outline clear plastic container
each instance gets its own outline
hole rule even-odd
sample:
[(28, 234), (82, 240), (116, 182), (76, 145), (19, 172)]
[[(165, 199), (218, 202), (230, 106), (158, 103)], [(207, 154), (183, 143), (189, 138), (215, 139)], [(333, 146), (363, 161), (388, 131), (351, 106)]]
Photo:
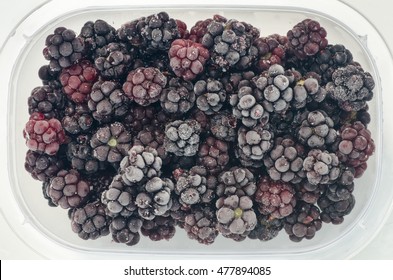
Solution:
[[(50, 258), (129, 258), (147, 256), (180, 256), (189, 258), (226, 257), (292, 258), (310, 259), (335, 258), (348, 258), (366, 245), (377, 233), (392, 208), (393, 188), (389, 185), (393, 177), (383, 156), (392, 156), (392, 148), (383, 144), (393, 138), (387, 127), (393, 123), (391, 118), (383, 118), (383, 110), (387, 104), (382, 102), (393, 90), (391, 76), (393, 72), (392, 58), (384, 41), (370, 23), (356, 11), (338, 1), (315, 2), (301, 1), (266, 1), (262, 4), (243, 3), (234, 5), (217, 5), (202, 1), (192, 4), (157, 1), (151, 1), (141, 4), (118, 0), (106, 1), (90, 0), (74, 2), (49, 1), (26, 16), (9, 37), (0, 54), (0, 82), (3, 95), (7, 99), (0, 104), (1, 115), (7, 113), (7, 123), (1, 126), (1, 135), (8, 135), (1, 146), (2, 162), (1, 178), (5, 178), (0, 197), (0, 210), (16, 234), (37, 253)], [(102, 18), (117, 28), (128, 20), (166, 10), (171, 16), (185, 21), (189, 27), (198, 20), (210, 17), (214, 14), (249, 22), (260, 29), (263, 36), (275, 33), (284, 34), (296, 23), (306, 18), (317, 19), (327, 31), (329, 43), (341, 43), (351, 50), (356, 61), (375, 78), (375, 97), (369, 105), (372, 118), (370, 127), (376, 146), (376, 152), (368, 162), (369, 166), (364, 176), (355, 182), (356, 205), (351, 214), (345, 217), (344, 223), (340, 225), (325, 224), (312, 240), (305, 240), (299, 243), (291, 242), (284, 232), (270, 242), (258, 242), (251, 240), (236, 242), (220, 237), (209, 247), (188, 239), (184, 231), (179, 229), (172, 241), (152, 242), (144, 237), (137, 246), (129, 247), (111, 242), (109, 236), (93, 241), (84, 241), (72, 232), (67, 212), (59, 208), (49, 208), (42, 196), (41, 183), (32, 179), (24, 169), (24, 157), (27, 149), (21, 132), (28, 118), (27, 99), (32, 89), (40, 84), (37, 72), (40, 66), (47, 63), (41, 55), (46, 36), (59, 26), (65, 26), (78, 32), (85, 21)]]

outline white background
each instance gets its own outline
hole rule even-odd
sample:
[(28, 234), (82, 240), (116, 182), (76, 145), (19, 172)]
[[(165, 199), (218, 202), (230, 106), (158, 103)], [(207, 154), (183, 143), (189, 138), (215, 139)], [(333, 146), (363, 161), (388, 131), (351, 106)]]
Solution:
[[(372, 1), (366, 0), (342, 0), (347, 3), (366, 17), (376, 28), (386, 40), (390, 50), (393, 50), (393, 33), (391, 28), (393, 24), (393, 19), (391, 13), (393, 9), (393, 2), (386, 0), (376, 0)], [(31, 10), (46, 1), (40, 0), (22, 0), (16, 1), (0, 0), (0, 47), (14, 26)], [(36, 259), (43, 258), (30, 249), (16, 237), (2, 216), (0, 214), (0, 259)], [(366, 246), (359, 254), (354, 257), (356, 259), (393, 259), (393, 213), (388, 219), (380, 232), (371, 243)], [(67, 1), (64, 1), (65, 6)]]

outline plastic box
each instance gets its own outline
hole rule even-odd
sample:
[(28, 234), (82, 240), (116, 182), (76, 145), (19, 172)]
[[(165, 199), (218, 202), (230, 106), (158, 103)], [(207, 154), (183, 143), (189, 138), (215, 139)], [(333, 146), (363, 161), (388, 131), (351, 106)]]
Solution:
[[(202, 0), (195, 4), (174, 3), (168, 4), (162, 1), (150, 1), (142, 5), (120, 0), (104, 1), (95, 0), (75, 2), (49, 1), (29, 14), (15, 29), (1, 50), (0, 56), (1, 90), (7, 100), (0, 103), (1, 114), (7, 114), (7, 123), (1, 126), (1, 135), (7, 135), (6, 141), (1, 147), (2, 162), (8, 169), (2, 168), (0, 177), (5, 179), (0, 198), (0, 210), (16, 234), (37, 253), (50, 258), (129, 258), (147, 256), (182, 256), (190, 258), (229, 257), (290, 258), (313, 259), (350, 257), (368, 243), (376, 234), (392, 208), (393, 189), (390, 184), (393, 177), (382, 157), (383, 153), (391, 154), (392, 149), (383, 145), (389, 138), (387, 128), (392, 119), (383, 122), (384, 97), (393, 91), (391, 76), (393, 72), (392, 58), (386, 45), (378, 33), (368, 21), (353, 9), (338, 1), (319, 2), (299, 1), (264, 1), (263, 5), (247, 3), (232, 5), (215, 5)], [(220, 236), (213, 245), (205, 246), (188, 239), (184, 231), (179, 229), (171, 241), (153, 242), (144, 237), (137, 246), (130, 247), (110, 241), (110, 236), (93, 241), (84, 241), (72, 232), (66, 210), (58, 208), (49, 208), (42, 196), (41, 183), (32, 179), (23, 167), (26, 150), (22, 132), (25, 123), (28, 119), (27, 99), (32, 89), (41, 84), (36, 72), (40, 66), (47, 63), (41, 55), (46, 36), (59, 26), (65, 26), (78, 32), (83, 23), (89, 20), (104, 19), (117, 28), (125, 21), (166, 10), (171, 16), (185, 21), (190, 28), (197, 20), (210, 17), (217, 13), (226, 17), (246, 21), (259, 28), (262, 36), (274, 33), (285, 34), (296, 23), (306, 18), (317, 19), (327, 31), (329, 43), (341, 43), (351, 50), (356, 61), (360, 62), (363, 68), (372, 74), (376, 82), (374, 100), (369, 104), (372, 121), (369, 127), (377, 147), (375, 153), (368, 162), (369, 167), (364, 176), (355, 181), (355, 192), (356, 204), (351, 214), (345, 217), (344, 223), (340, 225), (325, 224), (312, 240), (305, 240), (299, 243), (291, 242), (284, 232), (268, 243), (251, 240), (236, 242)]]

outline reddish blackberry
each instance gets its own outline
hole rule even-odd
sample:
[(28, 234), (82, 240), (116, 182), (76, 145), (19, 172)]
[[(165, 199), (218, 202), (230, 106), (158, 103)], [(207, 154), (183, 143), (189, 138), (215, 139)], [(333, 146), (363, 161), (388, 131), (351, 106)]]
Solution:
[(291, 104), (292, 107), (297, 109), (304, 108), (308, 103), (313, 102), (320, 103), (325, 100), (326, 94), (326, 90), (322, 87), (319, 86), (317, 79), (313, 78), (309, 78), (298, 81), (293, 88), (293, 100)]
[(142, 235), (149, 237), (151, 241), (169, 240), (174, 237), (175, 233), (176, 233), (175, 222), (173, 218), (169, 217), (158, 216), (151, 220), (144, 220), (143, 223), (141, 230)]
[(128, 246), (133, 246), (140, 242), (140, 235), (139, 231), (141, 230), (142, 225), (142, 221), (140, 218), (132, 216), (127, 218), (119, 216), (113, 219), (110, 223), (110, 227), (109, 227), (112, 237), (113, 241), (117, 243), (122, 243)]
[(257, 190), (255, 194), (255, 201), (257, 204), (258, 209), (261, 214), (269, 217), (269, 219), (281, 219), (291, 214), (293, 211), (296, 204), (296, 199), (294, 186), (290, 183), (279, 181), (272, 181), (269, 177), (265, 176), (259, 179), (257, 185)]
[(216, 14), (211, 18), (206, 19), (197, 21), (193, 27), (191, 27), (190, 32), (189, 39), (195, 42), (201, 43), (204, 35), (208, 32), (208, 27), (213, 21), (225, 23), (228, 20), (224, 17)]
[(68, 98), (76, 103), (83, 103), (87, 101), (92, 87), (94, 83), (98, 77), (97, 71), (89, 60), (83, 60), (67, 68), (64, 68), (60, 74), (59, 79), (61, 83), (63, 92), (67, 95)]
[(123, 85), (123, 90), (130, 99), (138, 104), (143, 106), (147, 106), (159, 100), (161, 92), (167, 83), (167, 79), (157, 68), (149, 67), (147, 68), (143, 67), (139, 67), (129, 73), (125, 82)]
[(278, 34), (273, 34), (266, 37), (261, 37), (254, 40), (253, 45), (258, 49), (258, 55), (255, 64), (256, 69), (261, 72), (267, 70), (272, 65), (277, 64), (284, 65), (285, 61), (285, 56), (287, 49), (288, 40), (286, 36), (282, 36)]
[(330, 184), (336, 181), (339, 177), (341, 173), (340, 161), (335, 153), (331, 153), (317, 149), (309, 150), (308, 156), (304, 159), (303, 164), (303, 169), (309, 182), (314, 185), (319, 184)]
[(326, 48), (328, 44), (326, 37), (327, 33), (325, 29), (320, 26), (319, 22), (311, 19), (305, 19), (297, 24), (290, 30), (287, 32), (288, 42), (288, 47), (295, 55), (299, 59), (303, 60), (310, 56), (317, 55), (318, 51), (322, 50)]
[(284, 219), (275, 219), (269, 218), (266, 216), (259, 214), (257, 214), (257, 224), (255, 228), (249, 233), (248, 238), (253, 239), (258, 239), (261, 241), (268, 241), (276, 237), (282, 229), (284, 225)]
[(337, 100), (340, 108), (345, 111), (358, 111), (366, 107), (366, 102), (371, 100), (373, 98), (373, 94), (372, 90), (374, 89), (375, 83), (372, 76), (359, 67), (354, 65), (348, 65), (345, 67), (341, 67), (335, 70), (332, 75), (332, 81), (326, 84), (326, 88), (327, 92), (332, 99)]
[(100, 161), (112, 163), (117, 163), (121, 161), (127, 154), (132, 144), (132, 136), (125, 128), (121, 123), (115, 122), (100, 128), (93, 134), (90, 141), (90, 145), (93, 150), (93, 157), (97, 158)]
[(246, 167), (252, 166), (255, 167), (261, 167), (263, 164), (263, 159), (268, 152), (272, 149), (273, 145), (274, 134), (269, 128), (269, 126), (263, 126), (260, 124), (252, 128), (240, 127), (238, 131), (237, 146), (235, 150), (236, 155), (239, 159), (242, 165)]
[(206, 168), (209, 174), (215, 175), (223, 171), (229, 162), (229, 146), (227, 142), (217, 139), (209, 135), (199, 146), (197, 162)]
[(226, 93), (221, 82), (217, 80), (213, 79), (205, 80), (201, 80), (197, 81), (194, 85), (194, 91), (197, 97), (196, 102), (197, 107), (206, 114), (209, 115), (213, 114), (219, 111), (223, 106), (226, 99)]
[(55, 176), (65, 165), (64, 161), (58, 156), (52, 156), (45, 154), (43, 154), (29, 150), (28, 150), (26, 154), (25, 160), (25, 164), (24, 166), (26, 171), (29, 172), (33, 179), (38, 180), (44, 182)]
[(76, 63), (84, 57), (86, 52), (86, 48), (84, 42), (84, 40), (76, 36), (75, 32), (73, 30), (63, 27), (59, 27), (54, 30), (54, 33), (47, 36), (45, 43), (46, 46), (43, 51), (44, 58), (50, 61), (49, 67), (52, 71), (59, 72), (64, 68), (70, 67), (72, 64)]
[(120, 85), (118, 83), (111, 81), (97, 81), (93, 86), (88, 101), (88, 106), (94, 118), (101, 123), (106, 123), (110, 122), (114, 119), (118, 119), (126, 115), (128, 111), (129, 107), (129, 100), (122, 90)]
[(61, 112), (64, 108), (65, 102), (63, 93), (61, 91), (53, 89), (49, 86), (45, 85), (47, 86), (42, 86), (34, 88), (31, 93), (30, 97), (28, 99), (28, 111), (30, 115), (35, 112), (39, 112), (43, 114), (47, 120), (48, 119), (55, 118), (59, 119)]
[(187, 113), (194, 105), (196, 98), (195, 94), (193, 90), (193, 84), (187, 81), (183, 81), (178, 78), (172, 78), (169, 80), (168, 87), (164, 88), (160, 97), (160, 104), (164, 111), (171, 114), (178, 114), (178, 115)]
[(196, 77), (198, 75), (204, 71), (204, 66), (206, 62), (210, 56), (208, 50), (200, 44), (189, 40), (182, 39), (178, 39), (173, 41), (170, 48), (168, 53), (170, 61), (170, 66), (176, 76), (181, 77), (185, 80), (194, 80)]
[(294, 141), (293, 137), (287, 136), (276, 138), (274, 146), (270, 152), (264, 157), (264, 164), (267, 170), (268, 175), (272, 180), (277, 181), (282, 180), (280, 181), (295, 183), (300, 182), (305, 176), (303, 169), (303, 162), (305, 151), (304, 147), (300, 144)]
[(108, 216), (106, 216), (104, 206), (98, 201), (89, 203), (82, 207), (73, 209), (71, 213), (71, 227), (73, 231), (81, 238), (85, 240), (90, 239), (94, 240), (100, 237), (105, 236), (109, 234), (109, 228), (110, 220)]
[(221, 111), (217, 114), (213, 115), (210, 120), (210, 131), (214, 137), (215, 137), (220, 140), (222, 140), (228, 142), (233, 142), (236, 140), (237, 134), (237, 119), (228, 111), (222, 110), (224, 111)]
[(249, 169), (245, 168), (238, 167), (234, 166), (230, 170), (222, 172), (218, 177), (218, 183), (216, 191), (218, 197), (233, 195), (243, 196), (246, 195), (252, 197), (257, 189), (256, 183), (256, 179), (253, 174)]
[(47, 120), (42, 113), (34, 112), (30, 117), (28, 122), (27, 122), (23, 131), (23, 135), (26, 140), (26, 144), (29, 149), (36, 152), (40, 153), (44, 153), (52, 156), (56, 154), (59, 149), (61, 144), (65, 143), (65, 133), (60, 122), (54, 118)]
[(165, 135), (164, 146), (167, 152), (172, 153), (179, 156), (193, 156), (198, 152), (201, 128), (200, 124), (196, 121), (192, 119), (183, 121), (179, 120), (174, 121), (167, 124), (165, 130)]
[(245, 196), (232, 195), (225, 198), (223, 197), (218, 199), (216, 203), (217, 212), (216, 213), (217, 220), (218, 222), (217, 227), (220, 233), (225, 237), (233, 239), (237, 241), (244, 240), (249, 233), (256, 227), (257, 223), (257, 217), (253, 209), (253, 200), (249, 196), (245, 195)]
[(176, 21), (180, 35), (180, 38), (183, 39), (188, 39), (189, 35), (189, 31), (188, 31), (186, 23), (178, 19), (176, 19)]
[(82, 179), (78, 171), (73, 169), (69, 170), (61, 170), (50, 180), (50, 184), (47, 190), (47, 194), (51, 199), (53, 203), (59, 206), (64, 209), (80, 207), (84, 203), (92, 188), (89, 182)]
[(185, 216), (184, 228), (187, 233), (188, 237), (197, 241), (202, 244), (209, 245), (213, 243), (218, 235), (218, 231), (216, 227), (217, 219), (215, 214), (215, 210), (209, 205), (204, 205), (199, 207), (193, 208), (191, 213)]
[(66, 132), (72, 135), (76, 135), (82, 133), (89, 133), (95, 128), (96, 124), (95, 120), (92, 115), (86, 103), (77, 104), (70, 100), (66, 104), (64, 111), (65, 111), (65, 115), (61, 121), (63, 127)]

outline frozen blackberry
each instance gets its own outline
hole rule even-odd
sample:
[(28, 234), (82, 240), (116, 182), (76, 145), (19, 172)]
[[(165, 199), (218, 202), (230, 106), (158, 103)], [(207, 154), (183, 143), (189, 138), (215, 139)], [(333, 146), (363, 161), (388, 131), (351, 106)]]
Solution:
[(313, 149), (308, 152), (308, 156), (304, 159), (303, 164), (303, 169), (309, 182), (314, 185), (319, 184), (330, 184), (336, 181), (339, 177), (341, 173), (340, 161), (335, 153), (331, 153), (317, 149)]
[(47, 86), (42, 86), (34, 88), (31, 93), (30, 97), (28, 99), (28, 111), (30, 115), (35, 112), (39, 112), (44, 114), (45, 118), (49, 119), (54, 118), (60, 119), (59, 118), (61, 114), (60, 110), (63, 110), (65, 104), (64, 95), (60, 90), (55, 90), (49, 86), (45, 85)]
[(146, 25), (145, 21), (146, 17), (141, 17), (134, 20), (126, 22), (127, 23), (122, 24), (120, 28), (115, 32), (117, 36), (121, 42), (128, 43), (136, 47), (143, 47), (144, 43), (144, 40), (141, 34), (141, 29)]
[(255, 228), (249, 233), (248, 238), (253, 239), (258, 239), (261, 241), (268, 241), (276, 237), (282, 229), (284, 225), (284, 219), (273, 219), (263, 215), (259, 214), (257, 214), (257, 224)]
[[(141, 106), (133, 103), (130, 107), (126, 115), (122, 118), (122, 122), (125, 127), (134, 135), (136, 135), (146, 127), (153, 125), (158, 125), (161, 119), (159, 117), (164, 114), (160, 114), (159, 111), (160, 107), (152, 105), (150, 106)], [(165, 119), (161, 121), (166, 121)]]
[(128, 246), (133, 246), (140, 242), (140, 234), (139, 232), (142, 226), (142, 221), (140, 218), (132, 216), (130, 217), (122, 217), (120, 216), (113, 219), (110, 223), (110, 227), (109, 227), (112, 237), (113, 241), (117, 243), (122, 243)]
[(98, 75), (97, 71), (94, 66), (89, 60), (83, 60), (67, 68), (64, 68), (60, 74), (59, 79), (61, 83), (63, 92), (65, 93), (68, 98), (76, 103), (83, 103), (87, 101), (93, 85), (97, 79)]
[(28, 150), (26, 154), (24, 167), (27, 172), (29, 172), (33, 179), (38, 180), (44, 182), (55, 176), (65, 165), (64, 161), (57, 155), (53, 156), (47, 155), (48, 154), (43, 154), (29, 150)]
[(56, 207), (58, 206), (54, 203), (53, 202), (51, 198), (48, 194), (48, 193), (50, 182), (49, 180), (42, 182), (42, 194), (47, 203), (49, 207)]
[(330, 97), (337, 101), (341, 109), (345, 111), (358, 111), (366, 107), (366, 102), (371, 100), (373, 97), (373, 90), (375, 86), (375, 83), (372, 76), (359, 67), (354, 65), (346, 65), (348, 66), (337, 68), (332, 75), (332, 81), (326, 84), (326, 90)]
[(223, 23), (228, 22), (226, 18), (220, 15), (216, 14), (211, 18), (206, 19), (197, 21), (191, 28), (190, 31), (189, 39), (195, 42), (201, 43), (204, 35), (207, 33), (208, 26), (214, 21)]
[(59, 80), (58, 81), (59, 72), (57, 71), (52, 71), (49, 65), (44, 65), (40, 67), (38, 71), (38, 75), (41, 80), (43, 85), (48, 86), (52, 89), (55, 90), (60, 90), (61, 88), (61, 84)]
[(135, 55), (132, 49), (128, 48), (125, 44), (112, 42), (105, 46), (104, 45), (104, 50), (94, 61), (95, 65), (98, 70), (100, 74), (104, 79), (113, 80), (121, 79), (127, 74), (129, 69), (130, 69)]
[(206, 62), (210, 56), (208, 50), (200, 44), (189, 40), (182, 39), (178, 39), (173, 41), (170, 48), (168, 53), (170, 61), (170, 66), (172, 70), (176, 76), (181, 77), (185, 80), (190, 81), (195, 79), (198, 75), (204, 71), (204, 66)]
[(225, 198), (223, 197), (217, 200), (216, 205), (217, 210), (216, 215), (218, 224), (217, 227), (219, 231), (224, 237), (231, 238), (237, 241), (241, 241), (256, 227), (257, 223), (257, 218), (256, 214), (253, 209), (253, 200), (249, 196), (245, 195), (245, 196), (232, 195)]
[(102, 172), (94, 174), (90, 174), (83, 177), (91, 183), (92, 189), (90, 193), (88, 198), (89, 202), (94, 201), (100, 200), (101, 202), (103, 192), (107, 190), (111, 184), (117, 172), (115, 169), (111, 169), (109, 168), (107, 169), (102, 171)]
[(209, 174), (215, 175), (219, 173), (225, 169), (229, 162), (230, 154), (229, 156), (230, 148), (227, 142), (217, 139), (211, 136), (209, 136), (200, 144), (198, 152), (198, 160), (197, 158), (198, 163), (206, 168)]
[(327, 185), (320, 184), (314, 185), (310, 183), (309, 183), (307, 179), (306, 179), (295, 185), (296, 195), (297, 199), (305, 202), (311, 204), (316, 204), (322, 193)]
[(66, 104), (64, 111), (65, 111), (65, 115), (61, 121), (63, 127), (66, 132), (72, 135), (76, 135), (82, 133), (89, 133), (95, 128), (96, 124), (95, 120), (92, 115), (86, 103), (82, 103), (78, 104), (73, 102), (74, 101), (69, 100)]
[(46, 46), (43, 51), (44, 58), (50, 61), (49, 65), (51, 70), (58, 72), (65, 68), (69, 67), (73, 64), (76, 63), (84, 57), (86, 52), (86, 48), (84, 42), (84, 40), (76, 36), (75, 32), (73, 30), (63, 27), (59, 27), (54, 30), (54, 33), (49, 35), (46, 39), (45, 44)]
[(92, 189), (92, 187), (89, 182), (82, 179), (78, 171), (72, 169), (70, 170), (61, 170), (50, 180), (50, 184), (47, 191), (48, 195), (51, 199), (53, 203), (59, 206), (64, 209), (80, 207), (82, 205)]
[(117, 40), (116, 36), (116, 32), (115, 28), (102, 19), (99, 19), (94, 22), (90, 21), (86, 22), (81, 29), (79, 37), (83, 39), (87, 49), (89, 55), (93, 61), (98, 57), (103, 55), (106, 51), (105, 49), (108, 44), (116, 41)]
[(340, 160), (342, 162), (346, 165), (355, 168), (355, 177), (360, 177), (363, 173), (365, 169), (364, 166), (369, 158), (375, 151), (375, 145), (373, 140), (371, 136), (371, 133), (361, 122), (357, 121), (352, 124), (348, 124), (341, 127), (339, 134), (338, 140), (335, 146), (336, 153)]
[(125, 217), (129, 217), (136, 211), (137, 207), (135, 203), (135, 199), (137, 194), (137, 186), (133, 185), (127, 185), (122, 179), (122, 175), (116, 175), (106, 190), (103, 191), (101, 197), (100, 196), (101, 201), (105, 206), (106, 214), (111, 217), (115, 217), (120, 216)]
[(194, 91), (197, 97), (196, 102), (197, 107), (206, 114), (209, 115), (213, 114), (219, 111), (223, 106), (226, 99), (226, 93), (221, 82), (217, 80), (213, 79), (205, 80), (200, 80), (195, 83), (194, 87)]
[(320, 26), (319, 22), (311, 19), (305, 19), (297, 24), (290, 30), (287, 32), (288, 42), (288, 47), (295, 55), (299, 59), (303, 60), (310, 56), (317, 55), (318, 51), (322, 50), (326, 48), (328, 44), (326, 37), (327, 33), (325, 29)]
[(240, 88), (244, 86), (252, 86), (251, 84), (251, 80), (256, 76), (255, 72), (251, 71), (243, 71), (241, 72), (227, 73), (220, 79), (224, 86), (224, 88), (227, 93), (228, 94), (232, 95), (233, 94), (237, 94)]
[(169, 240), (174, 237), (175, 233), (176, 233), (175, 222), (173, 218), (169, 217), (158, 216), (151, 220), (144, 220), (143, 223), (141, 230), (142, 235), (143, 235), (150, 238), (150, 240), (154, 241)]
[(261, 167), (263, 164), (263, 159), (268, 152), (272, 149), (273, 145), (274, 134), (268, 126), (263, 126), (260, 124), (252, 128), (240, 127), (238, 131), (237, 146), (235, 150), (236, 155), (239, 159), (242, 165), (246, 167), (250, 166), (257, 167)]
[(124, 157), (120, 163), (120, 173), (125, 183), (129, 185), (137, 183), (143, 183), (150, 179), (154, 177), (158, 177), (161, 175), (162, 159), (159, 157), (157, 151), (153, 148), (136, 145), (129, 148), (128, 155)]
[(170, 78), (169, 82), (167, 87), (163, 89), (162, 93), (160, 96), (160, 101), (161, 107), (168, 113), (181, 115), (189, 111), (194, 105), (196, 98), (195, 94), (193, 90), (193, 84), (187, 81), (183, 81), (178, 78)]
[(311, 148), (321, 148), (334, 143), (337, 137), (337, 132), (334, 128), (334, 122), (324, 111), (320, 110), (316, 110), (308, 113), (305, 120), (301, 123), (300, 127), (296, 131), (298, 140), (304, 144)]
[(159, 100), (161, 94), (163, 89), (167, 83), (167, 78), (157, 68), (149, 67), (139, 67), (129, 73), (123, 86), (123, 90), (130, 99), (138, 104), (143, 106), (147, 106)]
[(193, 208), (192, 212), (185, 216), (184, 228), (189, 238), (197, 241), (202, 244), (209, 245), (213, 243), (218, 235), (218, 231), (216, 227), (217, 221), (215, 210), (209, 205), (204, 205), (199, 207)]
[(215, 195), (216, 180), (214, 176), (208, 175), (208, 170), (203, 166), (194, 166), (188, 171), (177, 169), (174, 172), (174, 177), (176, 182), (175, 189), (175, 193), (179, 196), (179, 200), (180, 204), (186, 208), (196, 204), (203, 203), (209, 203), (214, 199)]
[(237, 119), (228, 111), (220, 111), (219, 113), (212, 116), (210, 120), (210, 131), (214, 137), (221, 140), (229, 142), (233, 142), (236, 140), (237, 134)]
[(116, 122), (109, 125), (104, 126), (98, 129), (92, 136), (90, 141), (90, 145), (93, 150), (93, 156), (100, 161), (112, 163), (117, 163), (121, 161), (127, 154), (132, 144), (132, 136), (125, 128), (120, 122)]
[(180, 35), (180, 38), (183, 39), (188, 39), (189, 35), (189, 31), (188, 31), (186, 23), (184, 21), (177, 19), (176, 20), (176, 21)]
[(100, 237), (105, 236), (109, 234), (109, 227), (110, 221), (109, 217), (105, 213), (105, 207), (98, 201), (89, 203), (82, 207), (73, 209), (71, 213), (71, 227), (73, 231), (81, 238), (85, 240), (90, 239), (94, 240)]
[(133, 138), (133, 146), (137, 145), (141, 145), (147, 147), (147, 146), (153, 148), (157, 151), (158, 155), (162, 160), (164, 165), (168, 163), (170, 161), (171, 157), (167, 152), (164, 147), (164, 141), (165, 135), (164, 130), (160, 128), (155, 126), (145, 126), (145, 128), (141, 131), (134, 137)]
[(51, 156), (55, 155), (59, 151), (60, 145), (65, 142), (65, 133), (59, 120), (54, 118), (47, 120), (43, 114), (38, 112), (34, 112), (36, 113), (31, 114), (28, 122), (27, 122), (23, 131), (23, 135), (26, 141), (26, 145), (30, 150), (35, 151), (39, 153), (44, 153)]
[(320, 87), (318, 81), (314, 78), (309, 78), (302, 80), (298, 81), (293, 88), (293, 100), (291, 106), (294, 108), (299, 109), (305, 107), (307, 103), (314, 102), (321, 103), (325, 99), (326, 95), (326, 90), (322, 87)]
[(92, 113), (93, 118), (94, 118), (101, 123), (106, 123), (110, 122), (115, 119), (118, 119), (124, 116), (128, 113), (129, 105), (129, 99), (125, 95), (119, 84), (115, 82), (111, 81), (97, 81), (93, 86), (88, 101), (88, 106)]
[(193, 156), (198, 152), (201, 128), (200, 124), (196, 121), (192, 119), (189, 119), (184, 121), (178, 120), (171, 122), (166, 125), (165, 131), (165, 135), (164, 146), (168, 153), (172, 153), (179, 156)]
[(269, 219), (281, 219), (290, 215), (293, 211), (296, 204), (296, 199), (294, 186), (290, 183), (279, 181), (272, 181), (269, 177), (265, 176), (259, 179), (257, 185), (257, 190), (255, 194), (255, 201), (257, 204), (258, 209), (261, 214), (269, 217)]
[(216, 191), (218, 197), (233, 195), (243, 196), (246, 195), (250, 197), (254, 195), (257, 189), (256, 183), (256, 179), (253, 174), (250, 170), (246, 168), (239, 167), (234, 166), (230, 170), (222, 172), (218, 177), (218, 183)]
[(299, 242), (305, 238), (308, 239), (312, 239), (317, 231), (321, 229), (322, 223), (320, 216), (320, 212), (318, 208), (314, 205), (302, 202), (300, 202), (297, 206), (294, 212), (289, 216), (285, 218), (285, 222), (284, 227), (285, 231), (289, 236), (290, 240), (295, 242)]
[(253, 45), (258, 49), (258, 55), (255, 64), (256, 69), (261, 72), (267, 70), (272, 65), (277, 64), (284, 65), (285, 61), (285, 57), (288, 40), (286, 36), (282, 36), (278, 34), (273, 34), (266, 37), (261, 37), (254, 40)]

